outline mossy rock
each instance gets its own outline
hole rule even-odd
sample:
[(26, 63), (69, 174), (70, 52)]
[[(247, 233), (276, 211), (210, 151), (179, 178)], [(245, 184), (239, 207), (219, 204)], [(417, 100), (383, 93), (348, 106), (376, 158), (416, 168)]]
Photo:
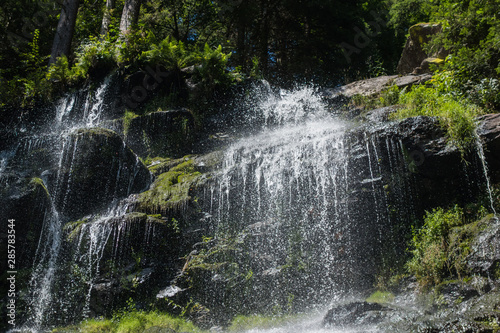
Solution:
[(427, 63), (427, 68), (423, 68), (423, 63), (425, 59), (430, 57), (444, 59), (447, 54), (446, 50), (443, 48), (429, 52), (425, 51), (424, 48), (425, 44), (429, 42), (433, 36), (441, 32), (443, 27), (438, 23), (419, 23), (409, 28), (409, 35), (401, 56), (397, 69), (398, 73), (402, 74), (406, 74), (414, 72), (417, 69), (416, 73), (421, 73), (429, 70)]
[(89, 129), (80, 129), (70, 134), (65, 145), (62, 161), (62, 167), (54, 189), (57, 208), (70, 220), (75, 220), (105, 207), (113, 201), (147, 189), (151, 181), (151, 175), (144, 165), (115, 132), (101, 128), (93, 128)]
[[(199, 186), (205, 183), (208, 177), (197, 169), (194, 157), (186, 157), (173, 161), (163, 161), (169, 166), (174, 165), (168, 171), (160, 174), (156, 179), (149, 190), (138, 195), (135, 210), (149, 214), (160, 214), (169, 215), (173, 212), (178, 211), (182, 208), (187, 206), (193, 199), (193, 191)], [(165, 164), (161, 167), (165, 168)], [(161, 168), (159, 164), (157, 168)]]

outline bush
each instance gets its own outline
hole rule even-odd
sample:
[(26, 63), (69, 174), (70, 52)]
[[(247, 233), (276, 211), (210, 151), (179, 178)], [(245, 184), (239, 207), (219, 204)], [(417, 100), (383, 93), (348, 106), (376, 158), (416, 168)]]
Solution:
[(421, 229), (413, 231), (413, 237), (410, 243), (412, 250), (411, 249), (412, 258), (407, 264), (408, 271), (415, 276), (422, 287), (440, 283), (447, 274), (446, 267), (447, 269), (448, 234), (451, 228), (464, 225), (464, 215), (462, 209), (456, 206), (454, 208), (447, 210), (440, 208), (435, 209), (431, 212), (427, 212), (424, 218), (424, 224)]
[(101, 333), (140, 333), (153, 326), (163, 328), (168, 328), (177, 332), (202, 332), (195, 325), (183, 319), (173, 317), (167, 314), (163, 314), (155, 311), (147, 312), (129, 309), (119, 313), (119, 315), (113, 317), (113, 319), (90, 319), (83, 322), (78, 325), (64, 328), (55, 329), (53, 333), (62, 332), (78, 332)]
[(99, 40), (93, 36), (88, 42), (81, 45), (76, 53), (76, 59), (74, 68), (72, 70), (75, 78), (82, 77), (86, 77), (91, 70), (98, 69), (105, 72), (117, 67), (118, 51), (117, 45), (109, 40)]
[(177, 69), (178, 70), (189, 66), (195, 63), (197, 59), (197, 53), (192, 49), (187, 49), (184, 44), (184, 43), (173, 40), (169, 37), (160, 42), (159, 44), (153, 44), (149, 50), (142, 52), (139, 58), (141, 60), (153, 64), (160, 64), (171, 70)]
[(427, 116), (438, 117), (442, 126), (446, 131), (449, 141), (458, 147), (464, 152), (472, 147), (476, 139), (475, 131), (476, 127), (476, 117), (482, 113), (481, 109), (460, 96), (453, 88), (454, 81), (453, 74), (449, 72), (442, 72), (435, 75), (430, 85), (426, 86), (422, 85), (415, 87), (410, 91), (399, 95), (399, 102), (403, 107), (391, 116), (394, 118), (399, 119), (418, 116)]

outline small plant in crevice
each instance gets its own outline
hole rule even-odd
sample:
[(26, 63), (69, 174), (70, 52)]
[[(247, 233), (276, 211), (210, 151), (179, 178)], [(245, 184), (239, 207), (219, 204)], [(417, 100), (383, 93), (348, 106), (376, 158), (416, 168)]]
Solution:
[(139, 115), (138, 115), (132, 111), (126, 110), (123, 119), (123, 132), (125, 136), (127, 136), (130, 126), (131, 123), (133, 118), (139, 117)]

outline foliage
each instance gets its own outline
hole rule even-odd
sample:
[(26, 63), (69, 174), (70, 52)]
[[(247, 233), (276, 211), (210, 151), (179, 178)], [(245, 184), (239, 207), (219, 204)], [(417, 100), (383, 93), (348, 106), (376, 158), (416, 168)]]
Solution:
[(476, 207), (474, 213), (465, 214), (463, 209), (457, 206), (450, 209), (437, 208), (430, 212), (426, 212), (423, 228), (413, 230), (413, 237), (410, 243), (412, 257), (407, 263), (407, 270), (415, 276), (421, 287), (427, 287), (441, 283), (444, 279), (457, 277), (463, 278), (469, 273), (466, 267), (465, 260), (471, 249), (471, 242), (484, 227), (490, 217), (482, 206)]
[(200, 66), (195, 67), (195, 78), (203, 83), (209, 83), (212, 85), (222, 84), (223, 85), (230, 83), (232, 80), (231, 74), (230, 76), (226, 70), (231, 53), (222, 53), (222, 46), (220, 45), (216, 48), (212, 50), (206, 43), (199, 58), (200, 62)]
[(83, 322), (76, 326), (55, 329), (53, 333), (62, 332), (74, 332), (105, 333), (139, 333), (151, 327), (167, 328), (177, 332), (201, 332), (201, 330), (192, 324), (183, 319), (174, 317), (170, 315), (154, 311), (146, 312), (133, 309), (126, 309), (112, 319), (91, 319)]
[(389, 10), (389, 16), (390, 18), (388, 24), (394, 28), (396, 33), (404, 35), (407, 33), (409, 28), (415, 24), (428, 21), (432, 10), (431, 2), (427, 0), (388, 0)]
[(445, 274), (448, 245), (447, 235), (452, 227), (463, 225), (463, 210), (457, 206), (449, 210), (445, 210), (441, 208), (434, 209), (432, 212), (427, 212), (424, 218), (424, 224), (422, 228), (413, 231), (413, 237), (411, 241), (412, 252), (412, 258), (407, 264), (408, 270), (415, 275), (421, 286), (425, 286), (440, 283)]
[(406, 91), (401, 91), (399, 87), (394, 85), (380, 92), (380, 94), (369, 96), (365, 96), (357, 94), (353, 96), (349, 103), (349, 106), (361, 107), (367, 109), (372, 109), (389, 106), (395, 105), (399, 103), (400, 95)]
[(174, 40), (169, 36), (163, 40), (158, 44), (153, 44), (149, 50), (145, 51), (139, 56), (139, 60), (154, 64), (160, 64), (169, 69), (174, 69), (179, 70), (195, 63), (196, 59), (196, 55), (191, 48), (191, 50), (186, 49), (185, 44), (182, 42)]
[(253, 315), (249, 316), (239, 315), (232, 319), (230, 326), (228, 328), (228, 332), (241, 332), (250, 330), (263, 329), (270, 329), (278, 327), (296, 318), (290, 315), (284, 316), (273, 316)]
[[(498, 96), (498, 85), (497, 81), (500, 77), (500, 67), (499, 63), (500, 53), (498, 46), (500, 42), (500, 23), (495, 12), (500, 4), (499, 0), (471, 1), (462, 1), (452, 0), (434, 8), (433, 19), (443, 22), (444, 30), (442, 34), (434, 39), (433, 43), (443, 45), (450, 51), (452, 55), (445, 65), (446, 69), (452, 71), (456, 77), (455, 89), (463, 94), (473, 102), (483, 106), (498, 109), (500, 105), (500, 100)], [(491, 93), (484, 91), (484, 88), (491, 88)], [(476, 89), (478, 85), (483, 86), (478, 90)]]
[(75, 74), (76, 75), (84, 77), (88, 74), (90, 70), (98, 68), (99, 69), (109, 70), (117, 65), (117, 48), (115, 44), (108, 40), (101, 41), (94, 37), (91, 37), (88, 42), (81, 44), (76, 53)]
[(427, 116), (438, 117), (442, 126), (446, 131), (449, 141), (464, 151), (470, 148), (475, 141), (476, 117), (482, 113), (482, 110), (456, 94), (450, 86), (450, 77), (451, 73), (447, 72), (443, 72), (435, 75), (430, 86), (423, 85), (415, 87), (408, 92), (399, 96), (399, 102), (403, 107), (396, 112), (392, 117), (401, 119), (402, 118), (421, 116)]
[(392, 302), (394, 299), (394, 295), (390, 292), (377, 290), (366, 299), (366, 302), (375, 303), (382, 303), (380, 304), (388, 303)]

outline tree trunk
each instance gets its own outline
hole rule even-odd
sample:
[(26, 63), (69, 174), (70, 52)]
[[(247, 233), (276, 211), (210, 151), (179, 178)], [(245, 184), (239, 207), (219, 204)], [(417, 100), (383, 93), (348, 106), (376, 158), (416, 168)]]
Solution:
[(100, 39), (104, 39), (109, 32), (109, 26), (111, 22), (111, 12), (115, 7), (115, 0), (107, 0), (106, 3), (106, 8), (103, 17), (100, 33)]
[(126, 0), (124, 6), (121, 18), (120, 27), (120, 34), (125, 37), (131, 30), (133, 26), (137, 23), (139, 16), (140, 8), (141, 4), (141, 0)]
[(53, 43), (50, 61), (49, 65), (56, 62), (57, 58), (63, 55), (69, 56), (71, 48), (71, 44), (74, 32), (75, 26), (79, 5), (79, 0), (65, 0), (62, 8), (61, 13)]
[(262, 1), (261, 13), (260, 32), (260, 53), (259, 60), (260, 66), (264, 74), (267, 74), (268, 67), (269, 51), (269, 26), (268, 13), (267, 2)]

